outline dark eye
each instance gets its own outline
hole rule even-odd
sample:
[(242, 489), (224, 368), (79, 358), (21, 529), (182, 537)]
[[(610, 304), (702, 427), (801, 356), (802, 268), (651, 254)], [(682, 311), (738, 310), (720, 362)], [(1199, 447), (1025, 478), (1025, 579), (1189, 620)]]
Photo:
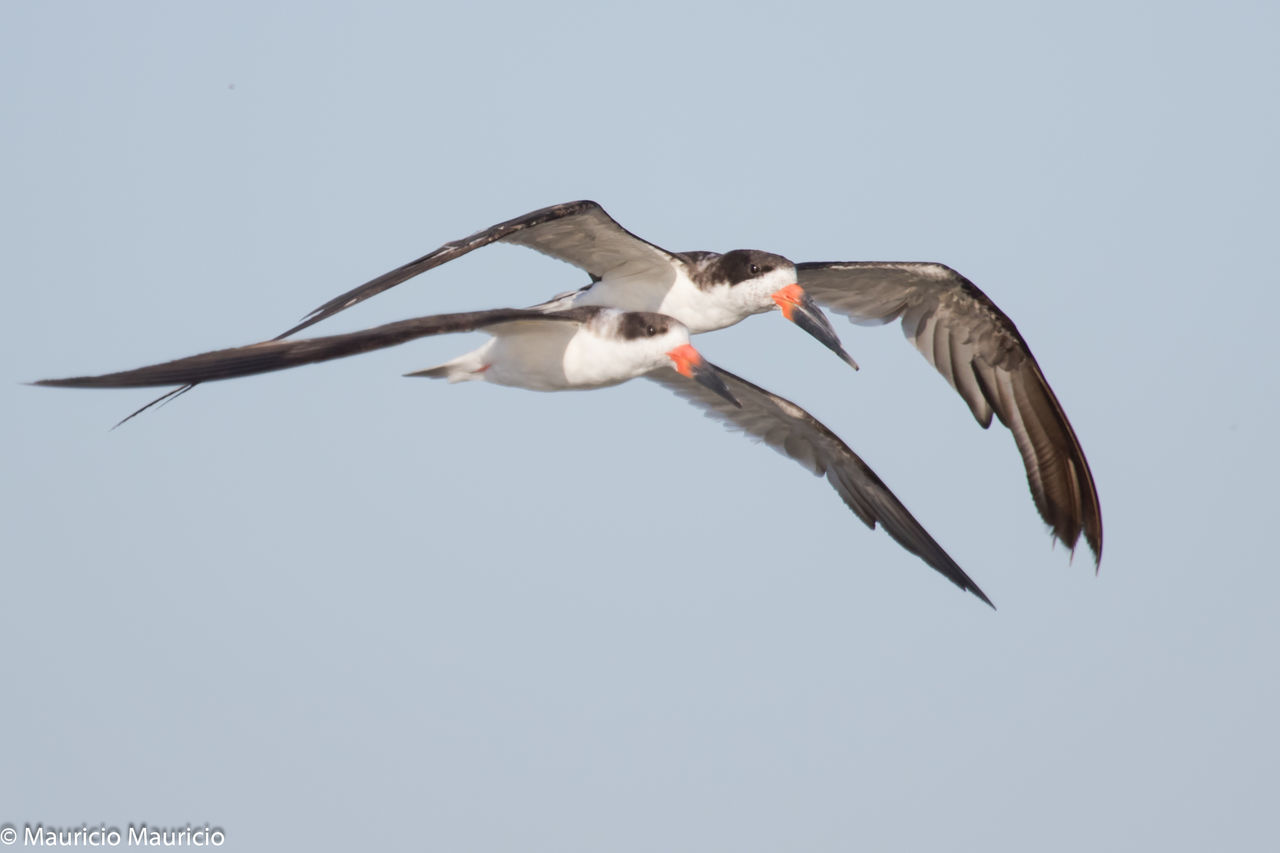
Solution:
[(750, 275), (754, 276), (759, 274), (761, 270), (758, 264), (750, 263), (748, 268)]
[(647, 336), (651, 337), (655, 335), (657, 331), (653, 325), (649, 325), (646, 329)]

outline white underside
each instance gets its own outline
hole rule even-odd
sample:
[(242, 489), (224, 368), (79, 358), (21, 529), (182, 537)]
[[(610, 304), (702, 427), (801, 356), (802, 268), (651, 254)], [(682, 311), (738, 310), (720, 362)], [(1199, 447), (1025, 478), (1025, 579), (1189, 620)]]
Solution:
[(542, 391), (597, 388), (621, 383), (670, 362), (660, 353), (642, 343), (603, 339), (577, 324), (542, 322), (538, 323), (511, 323), (489, 329), (495, 336), (477, 349), (418, 375), (446, 379), (450, 382), (478, 381)]

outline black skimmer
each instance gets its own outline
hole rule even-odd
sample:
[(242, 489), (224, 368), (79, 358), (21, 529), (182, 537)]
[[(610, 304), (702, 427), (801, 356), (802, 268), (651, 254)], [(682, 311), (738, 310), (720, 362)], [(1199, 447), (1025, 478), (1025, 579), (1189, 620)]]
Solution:
[(311, 339), (277, 339), (103, 375), (37, 381), (36, 385), (87, 388), (145, 387), (194, 384), (262, 373), (353, 355), (432, 335), (480, 330), (493, 336), (482, 347), (436, 367), (407, 374), (459, 381), (476, 380), (536, 390), (587, 389), (617, 384), (640, 375), (649, 376), (735, 427), (786, 454), (815, 474), (824, 475), (851, 510), (872, 529), (879, 522), (890, 536), (952, 582), (994, 607), (989, 599), (861, 459), (832, 432), (798, 406), (704, 361), (690, 344), (688, 327), (665, 315), (593, 306), (582, 306), (558, 310), (503, 309), (415, 318), (361, 331)]
[(581, 268), (592, 282), (535, 307), (544, 311), (584, 304), (668, 313), (697, 333), (725, 327), (776, 306), (852, 364), (825, 318), (808, 300), (863, 325), (883, 324), (901, 318), (904, 334), (964, 399), (981, 426), (989, 427), (993, 414), (1012, 432), (1025, 467), (1035, 506), (1055, 537), (1073, 551), (1082, 533), (1100, 565), (1103, 534), (1100, 507), (1093, 476), (1072, 426), (1016, 325), (975, 285), (949, 266), (925, 262), (831, 262), (794, 264), (781, 256), (750, 250), (671, 253), (628, 232), (593, 201), (577, 201), (533, 211), (445, 245), (326, 302), (281, 336), (286, 337), (407, 280), (491, 243), (500, 242), (525, 246)]

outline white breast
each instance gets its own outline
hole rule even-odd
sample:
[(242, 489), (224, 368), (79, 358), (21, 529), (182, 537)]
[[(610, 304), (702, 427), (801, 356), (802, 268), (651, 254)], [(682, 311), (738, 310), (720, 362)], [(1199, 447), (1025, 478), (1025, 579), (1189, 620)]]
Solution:
[(744, 319), (749, 314), (729, 299), (728, 286), (720, 286), (705, 290), (699, 288), (683, 273), (676, 275), (673, 267), (671, 277), (656, 280), (652, 274), (612, 275), (577, 293), (571, 301), (576, 305), (599, 305), (631, 311), (649, 311), (668, 315), (680, 321), (694, 334), (727, 327)]

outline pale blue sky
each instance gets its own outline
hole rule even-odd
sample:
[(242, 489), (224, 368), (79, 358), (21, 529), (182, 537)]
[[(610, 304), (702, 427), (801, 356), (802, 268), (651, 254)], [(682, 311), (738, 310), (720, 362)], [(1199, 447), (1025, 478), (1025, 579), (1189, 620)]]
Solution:
[[(0, 359), (4, 383), (3, 551), (1, 824), (218, 824), (232, 849), (631, 850), (1261, 850), (1274, 841), (1280, 775), (1277, 577), (1269, 534), (1277, 504), (1276, 235), (1280, 12), (1274, 3), (563, 4), (111, 3), (5, 4), (0, 13), (0, 217), (6, 261)], [(208, 387), (110, 432), (148, 393), (30, 389), (21, 381), (119, 369), (272, 336), (325, 299), (447, 241), (539, 206), (585, 197), (599, 200), (626, 227), (672, 250), (760, 247), (799, 260), (939, 260), (967, 274), (1018, 322), (1077, 430), (1098, 481), (1107, 533), (1103, 565), (1049, 546), (1008, 431), (982, 429), (897, 330), (838, 326), (859, 374), (774, 316), (696, 339), (707, 357), (811, 409), (865, 458), (1001, 609), (994, 613), (850, 515), (824, 481), (722, 429), (673, 396), (642, 382), (600, 392), (552, 395), (400, 378), (474, 346), (466, 337), (427, 341), (346, 361)], [(577, 271), (518, 248), (496, 247), (460, 260), (316, 328), (334, 332), (419, 314), (530, 303), (583, 282)]]

